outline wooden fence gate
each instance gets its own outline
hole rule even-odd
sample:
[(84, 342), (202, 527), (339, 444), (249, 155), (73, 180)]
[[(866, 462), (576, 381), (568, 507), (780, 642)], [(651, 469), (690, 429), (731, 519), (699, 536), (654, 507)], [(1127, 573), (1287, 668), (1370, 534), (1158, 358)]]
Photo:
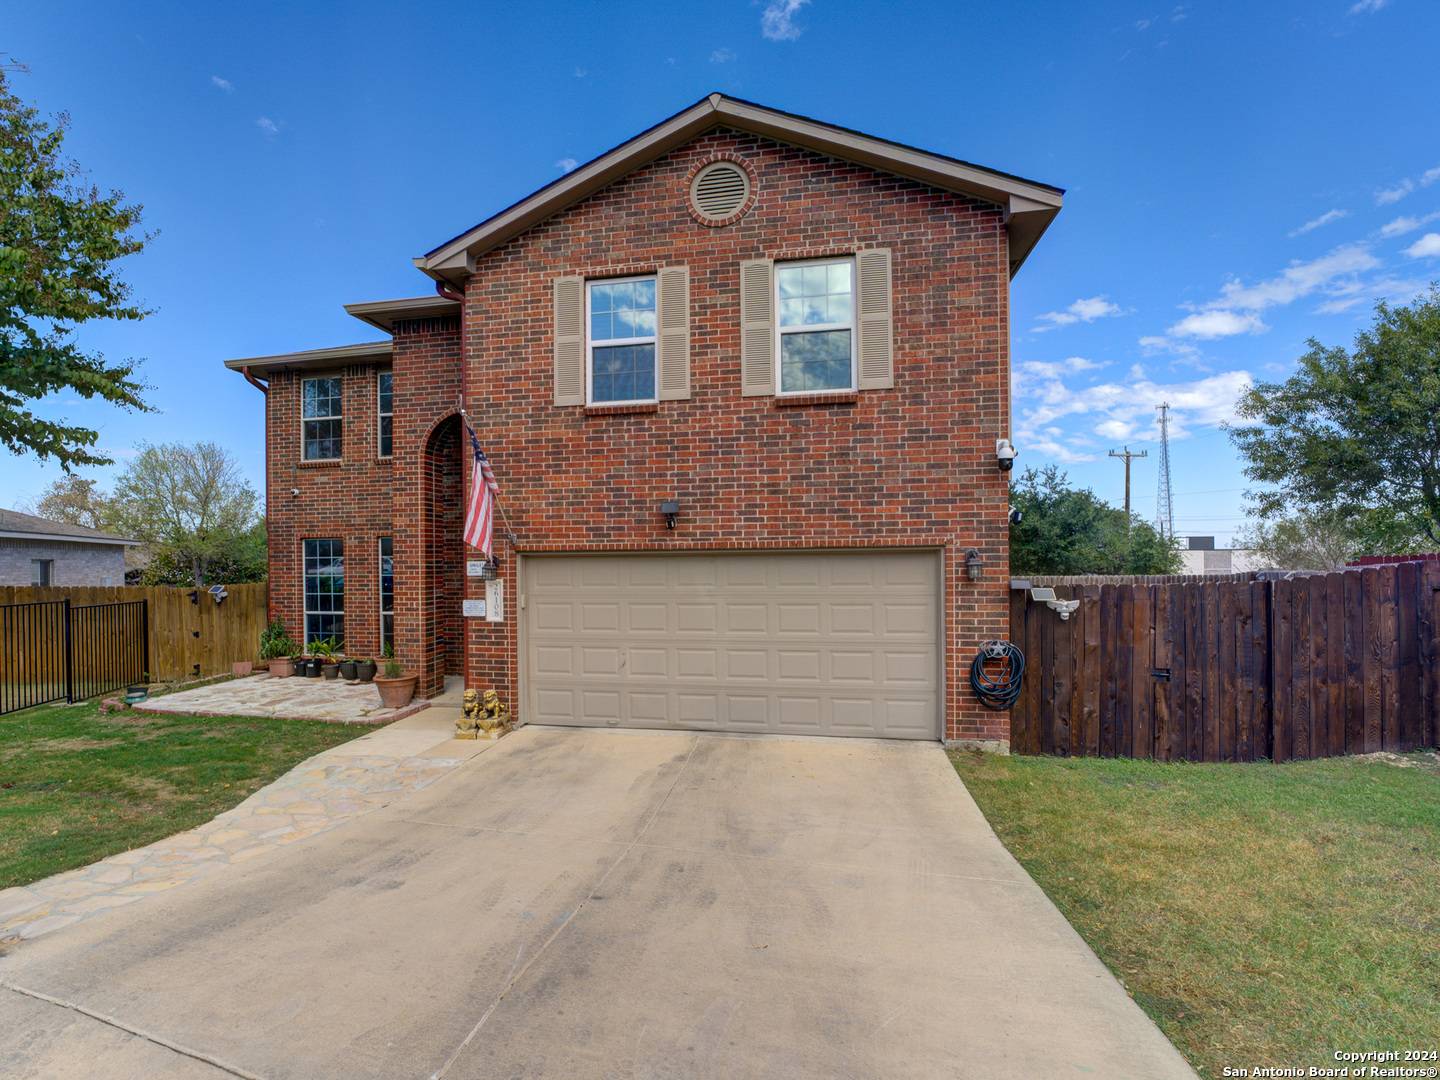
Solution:
[(1027, 655), (1026, 684), (1011, 711), (1011, 747), (1016, 753), (1217, 761), (1289, 760), (1385, 750), (1406, 751), (1440, 743), (1440, 562), (1377, 566), (1282, 580), (1237, 580), (1054, 585), (1057, 598), (1081, 602), (1068, 621), (1021, 589), (1012, 590), (1011, 638)]

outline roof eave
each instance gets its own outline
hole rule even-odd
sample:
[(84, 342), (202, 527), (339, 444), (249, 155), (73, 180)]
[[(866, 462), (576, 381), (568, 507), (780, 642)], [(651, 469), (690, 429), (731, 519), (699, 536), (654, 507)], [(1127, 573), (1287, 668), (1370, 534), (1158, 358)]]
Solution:
[(119, 537), (99, 536), (95, 537), (60, 534), (51, 534), (20, 532), (0, 530), (0, 539), (16, 539), (53, 542), (58, 541), (116, 546), (139, 546), (141, 541)]
[(297, 370), (343, 367), (348, 364), (379, 363), (388, 362), (393, 354), (393, 343), (388, 340), (360, 344), (266, 356), (233, 359), (224, 361), (224, 367), (241, 373), (248, 367), (253, 373), (261, 375), (280, 369)]
[(459, 286), (475, 272), (476, 258), (716, 125), (731, 126), (996, 204), (1004, 212), (1010, 233), (1009, 258), (1012, 277), (1062, 206), (1062, 190), (750, 103), (713, 95), (597, 158), (414, 261), (417, 268), (435, 280)]
[(344, 305), (345, 310), (354, 317), (387, 333), (393, 333), (395, 323), (405, 319), (423, 318), (457, 314), (460, 307), (459, 301), (437, 295), (429, 295), (391, 300), (356, 303)]

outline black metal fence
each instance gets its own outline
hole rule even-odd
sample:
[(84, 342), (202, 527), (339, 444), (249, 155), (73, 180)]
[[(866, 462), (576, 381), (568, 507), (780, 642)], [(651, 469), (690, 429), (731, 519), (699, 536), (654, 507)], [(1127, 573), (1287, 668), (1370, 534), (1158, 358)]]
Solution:
[(0, 606), (0, 714), (57, 701), (78, 702), (129, 684), (146, 681), (148, 669), (148, 604), (146, 600), (74, 607), (66, 600)]

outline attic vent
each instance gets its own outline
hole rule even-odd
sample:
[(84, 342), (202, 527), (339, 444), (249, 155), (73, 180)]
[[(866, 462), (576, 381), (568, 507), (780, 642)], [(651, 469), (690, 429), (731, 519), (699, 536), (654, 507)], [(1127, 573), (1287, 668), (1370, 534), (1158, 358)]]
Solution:
[(731, 161), (718, 161), (704, 167), (695, 175), (690, 188), (690, 205), (696, 216), (705, 224), (726, 224), (746, 208), (752, 194), (750, 178), (744, 168)]

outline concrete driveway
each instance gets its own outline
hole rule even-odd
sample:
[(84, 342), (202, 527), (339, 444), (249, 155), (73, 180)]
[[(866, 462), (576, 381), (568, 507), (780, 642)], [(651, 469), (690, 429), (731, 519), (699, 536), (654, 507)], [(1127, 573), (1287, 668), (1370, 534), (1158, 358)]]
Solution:
[(8, 1077), (203, 1078), (745, 1078), (1055, 1077), (1194, 1078), (1194, 1074), (993, 836), (938, 746), (525, 728), (426, 789), (337, 829), (154, 898), (19, 945), (0, 960), (0, 1074)]

